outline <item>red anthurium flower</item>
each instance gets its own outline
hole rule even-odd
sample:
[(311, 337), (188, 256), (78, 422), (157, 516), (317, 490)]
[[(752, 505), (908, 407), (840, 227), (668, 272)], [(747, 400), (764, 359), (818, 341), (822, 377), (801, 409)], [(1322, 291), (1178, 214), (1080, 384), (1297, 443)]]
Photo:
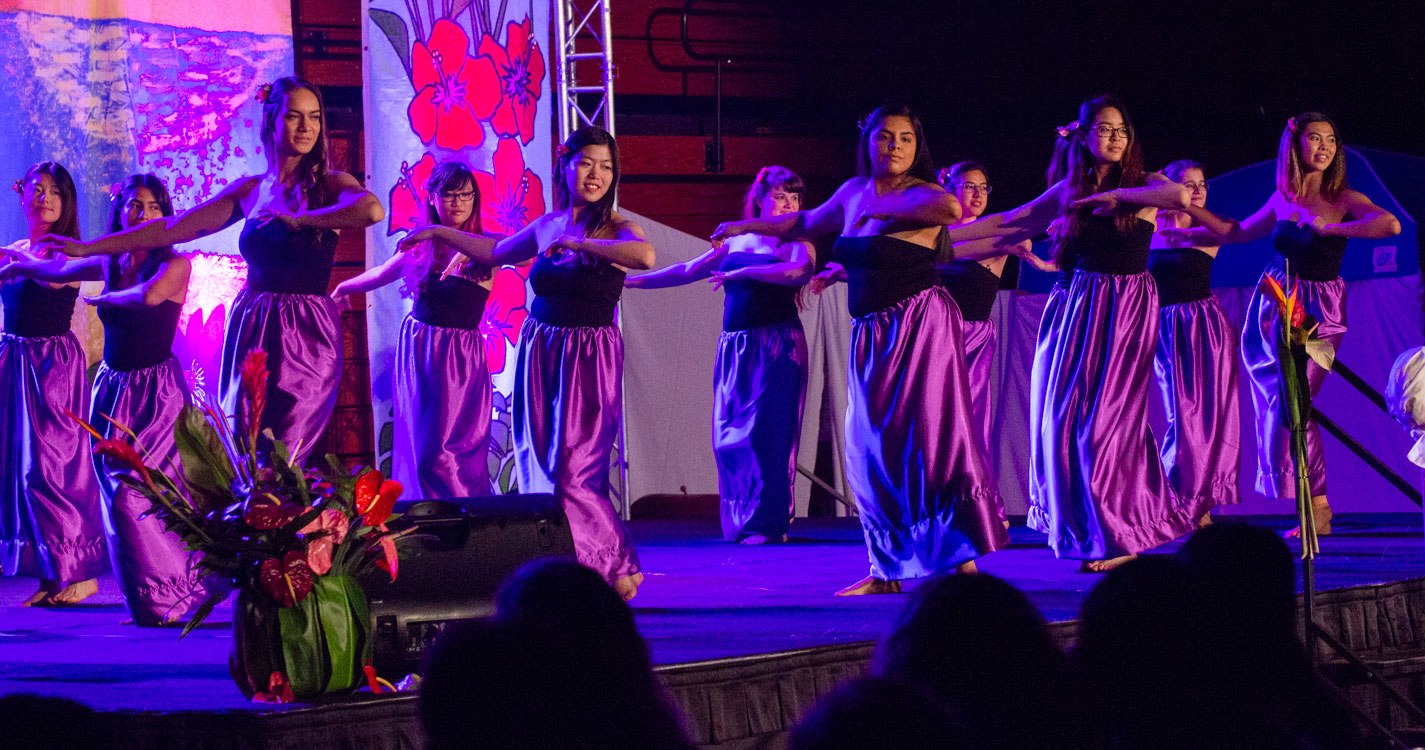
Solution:
[(282, 559), (270, 558), (264, 561), (260, 567), (258, 581), (261, 589), (284, 607), (291, 607), (303, 600), (313, 590), (313, 572), (299, 550), (293, 550), (286, 553)]
[(436, 164), (431, 154), (426, 154), (414, 165), (402, 161), (399, 178), (389, 194), (390, 211), (388, 221), (388, 236), (403, 230), (412, 230), (428, 223), (428, 198), (425, 187)]
[(243, 520), (250, 527), (256, 530), (263, 531), (280, 528), (294, 520), (307, 510), (298, 505), (273, 501), (264, 496), (256, 496), (247, 502), (243, 512)]
[(300, 534), (307, 535), (322, 532), (330, 532), (307, 540), (307, 563), (314, 573), (321, 575), (330, 571), (332, 564), (332, 555), (334, 547), (346, 536), (349, 526), (347, 516), (336, 509), (324, 509), (317, 518), (301, 530)]
[(384, 477), (380, 471), (375, 469), (370, 469), (358, 476), (353, 489), (353, 500), (356, 512), (363, 515), (372, 508), (376, 501)]
[(257, 702), (284, 703), (290, 703), (295, 701), (295, 696), (285, 675), (279, 671), (273, 671), (269, 679), (269, 689), (265, 691), (260, 691), (253, 695), (252, 701)]
[(97, 441), (93, 447), (94, 454), (108, 457), (113, 459), (123, 466), (138, 473), (146, 485), (152, 485), (151, 476), (141, 457), (135, 448), (128, 442), (120, 438), (108, 438)]
[[(396, 580), (398, 572), (399, 562), (395, 541), (390, 534), (384, 534), (377, 540), (382, 556), (375, 561), (375, 565), (380, 569), (388, 573), (392, 581)], [(383, 523), (378, 529), (383, 532), (388, 531)]]
[(490, 122), (494, 130), (500, 136), (517, 136), (524, 145), (530, 143), (534, 136), (534, 124), (537, 101), (540, 97), (545, 70), (545, 64), (537, 42), (532, 37), (532, 22), (528, 14), (521, 23), (508, 22), (505, 47), (501, 47), (493, 36), (485, 34), (480, 41), (479, 54), (493, 61), (503, 97)]
[(240, 375), (242, 390), (248, 401), (248, 434), (249, 446), (255, 445), (259, 433), (262, 414), (265, 408), (269, 373), (266, 367), (267, 354), (262, 348), (252, 348), (246, 355), (240, 367)]
[(489, 57), (469, 57), (469, 37), (459, 25), (447, 19), (440, 19), (434, 24), (428, 41), (414, 44), (411, 61), (412, 80), (416, 93), (408, 108), (409, 121), (422, 142), (453, 150), (481, 145), (484, 136), (480, 121), (489, 119), (501, 102), (501, 85), (494, 63)]
[(483, 312), (479, 330), (484, 340), (488, 369), (491, 375), (503, 372), (506, 366), (507, 343), (515, 346), (522, 325), (527, 316), (526, 301), (526, 275), (529, 267), (519, 268), (505, 265), (496, 272), (492, 289)]
[(545, 212), (541, 179), (526, 167), (521, 148), (511, 139), (501, 139), (492, 157), (494, 174), (476, 170), (474, 174), (481, 197), (481, 225), (488, 231), (505, 234), (514, 234)]
[(395, 503), (403, 492), (402, 484), (393, 480), (384, 480), (381, 484), (375, 501), (370, 509), (364, 513), (362, 519), (364, 524), (375, 527), (382, 527), (391, 516)]

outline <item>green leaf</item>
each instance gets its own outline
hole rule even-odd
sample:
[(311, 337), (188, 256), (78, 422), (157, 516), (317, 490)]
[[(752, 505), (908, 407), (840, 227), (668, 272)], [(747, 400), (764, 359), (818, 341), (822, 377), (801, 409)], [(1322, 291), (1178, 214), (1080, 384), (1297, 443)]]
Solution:
[(411, 72), (411, 45), (409, 35), (404, 21), (398, 14), (388, 11), (376, 9), (370, 9), (369, 14), (372, 20), (383, 33), (391, 44), (399, 58), (408, 76)]
[(1335, 353), (1334, 348), (1330, 342), (1319, 339), (1310, 339), (1305, 344), (1305, 350), (1308, 356), (1321, 368), (1330, 371), (1334, 365)]
[(283, 655), (288, 680), (295, 694), (299, 696), (312, 696), (322, 693), (329, 677), (325, 673), (326, 649), (322, 641), (323, 636), (319, 621), (318, 604), (315, 586), (313, 591), (294, 606), (278, 608), (278, 616)]
[(317, 609), (331, 671), (324, 691), (332, 692), (350, 689), (357, 684), (356, 675), (359, 670), (358, 658), (364, 629), (353, 621), (354, 615), (345, 576), (320, 576), (315, 579), (312, 595), (317, 601)]
[(179, 452), (184, 480), (190, 494), (200, 507), (222, 507), (230, 498), (230, 488), (236, 473), (218, 430), (208, 421), (204, 412), (196, 407), (186, 405), (174, 426), (175, 443)]
[(232, 592), (226, 588), (220, 588), (208, 592), (206, 599), (197, 607), (188, 613), (188, 620), (179, 636), (180, 639), (200, 625), (218, 604), (226, 600)]

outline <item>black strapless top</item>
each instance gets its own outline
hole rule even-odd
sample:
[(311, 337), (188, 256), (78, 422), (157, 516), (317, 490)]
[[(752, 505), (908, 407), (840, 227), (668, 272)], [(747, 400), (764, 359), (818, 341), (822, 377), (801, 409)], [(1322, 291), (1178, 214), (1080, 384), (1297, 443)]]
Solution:
[(892, 306), (940, 283), (935, 267), (935, 250), (886, 235), (874, 235), (862, 237), (840, 236), (833, 245), (833, 257), (845, 267), (848, 284), (848, 306), (851, 316), (860, 317)]
[(484, 309), (490, 295), (490, 290), (467, 278), (452, 274), (441, 281), (440, 272), (435, 272), (427, 276), (415, 301), (412, 312), (414, 318), (429, 325), (470, 330), (478, 330)]
[[(98, 307), (98, 316), (105, 329), (104, 361), (111, 369), (125, 371), (142, 369), (160, 364), (172, 356), (172, 349), (182, 305), (172, 300), (166, 300), (153, 307), (133, 308), (106, 305)], [(139, 273), (139, 282), (149, 280), (158, 271), (159, 263), (151, 256)], [(108, 274), (110, 284), (120, 275), (118, 255), (110, 259)]]
[(1291, 273), (1307, 281), (1330, 281), (1339, 277), (1348, 239), (1344, 237), (1324, 237), (1318, 234), (1309, 226), (1303, 227), (1292, 221), (1277, 221), (1272, 234), (1273, 244), (1278, 254), (1290, 262)]
[(244, 225), (239, 238), (239, 251), (248, 265), (247, 288), (253, 291), (293, 294), (325, 295), (328, 291), (338, 235), (333, 231), (306, 229), (294, 232), (278, 220), (262, 225), (250, 219)]
[(1214, 256), (1193, 248), (1154, 249), (1149, 256), (1148, 269), (1156, 283), (1161, 307), (1200, 300), (1211, 296), (1210, 279)]
[[(549, 257), (542, 254), (535, 260), (529, 274), (529, 282), (536, 296), (529, 309), (532, 316), (545, 324), (563, 327), (594, 327), (612, 325), (624, 283), (625, 273), (611, 263), (584, 255), (584, 259), (564, 264), (557, 264)], [(565, 251), (565, 257), (570, 256), (570, 251)]]
[(79, 292), (78, 287), (65, 286), (55, 289), (44, 283), (26, 279), (6, 284), (0, 288), (0, 298), (4, 311), (4, 332), (14, 335), (31, 338), (42, 338), (62, 335), (70, 330), (72, 316)]
[[(742, 331), (769, 325), (781, 324), (797, 318), (798, 312), (795, 299), (799, 287), (746, 279), (732, 279), (723, 284), (724, 300), (723, 329), (727, 331)], [(731, 252), (725, 258), (718, 270), (729, 271), (746, 267), (775, 264), (782, 261), (768, 254), (744, 252)]]
[(989, 321), (1001, 278), (977, 261), (957, 260), (937, 267), (941, 284), (945, 287), (958, 306), (964, 321)]
[(1069, 243), (1068, 256), (1076, 259), (1076, 268), (1092, 272), (1120, 275), (1138, 274), (1146, 271), (1150, 245), (1155, 227), (1152, 223), (1139, 218), (1135, 219), (1131, 229), (1126, 234), (1119, 231), (1115, 217), (1090, 215), (1081, 225), (1079, 235), (1065, 239)]

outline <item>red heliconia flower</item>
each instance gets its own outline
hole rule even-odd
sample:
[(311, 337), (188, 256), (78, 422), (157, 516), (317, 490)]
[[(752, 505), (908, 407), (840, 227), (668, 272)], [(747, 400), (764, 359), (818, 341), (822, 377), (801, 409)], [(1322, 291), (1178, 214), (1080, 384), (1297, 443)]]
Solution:
[(459, 25), (447, 19), (437, 20), (426, 43), (415, 43), (411, 60), (412, 80), (416, 93), (408, 108), (409, 121), (422, 142), (453, 150), (479, 146), (483, 141), (482, 121), (490, 118), (501, 102), (501, 85), (494, 62), (486, 56), (472, 57), (468, 55), (469, 37)]
[(259, 570), (258, 583), (262, 590), (284, 607), (291, 607), (303, 600), (313, 590), (313, 572), (299, 550), (291, 550), (285, 554), (281, 560), (270, 558), (264, 561)]
[(428, 223), (428, 197), (425, 187), (436, 164), (431, 154), (426, 154), (413, 166), (403, 160), (398, 179), (389, 196), (389, 204), (391, 208), (388, 220), (388, 236), (404, 230), (412, 230)]
[(511, 139), (501, 139), (492, 157), (494, 174), (476, 170), (474, 174), (481, 197), (481, 222), (484, 230), (504, 234), (514, 234), (545, 212), (541, 179), (526, 167), (521, 148)]
[(404, 489), (402, 485), (394, 480), (386, 480), (379, 470), (371, 469), (361, 475), (356, 481), (353, 492), (353, 499), (357, 513), (361, 514), (364, 525), (376, 527), (381, 526), (390, 517), (395, 503)]
[(254, 348), (248, 351), (240, 367), (240, 375), (242, 390), (248, 401), (249, 410), (247, 423), (249, 446), (255, 445), (260, 430), (261, 418), (265, 408), (269, 373), (266, 367), (267, 353), (262, 348)]
[(530, 143), (535, 134), (534, 124), (537, 102), (540, 97), (545, 70), (545, 64), (537, 42), (532, 37), (532, 22), (528, 14), (521, 23), (508, 22), (505, 47), (501, 47), (493, 36), (482, 35), (478, 54), (493, 61), (502, 95), (502, 99), (494, 113), (491, 124), (496, 134), (503, 136), (517, 136), (524, 145)]
[(308, 540), (306, 562), (315, 574), (322, 575), (330, 571), (332, 566), (332, 556), (335, 545), (341, 542), (348, 532), (349, 522), (345, 514), (337, 510), (328, 508), (322, 511), (319, 516), (300, 531), (303, 536), (320, 532), (329, 532)]
[(521, 267), (504, 266), (496, 272), (492, 289), (483, 312), (479, 330), (483, 338), (489, 374), (493, 375), (503, 372), (506, 366), (507, 344), (516, 345), (521, 327), (528, 314), (526, 307), (527, 300), (526, 277), (529, 266)]
[(94, 454), (110, 457), (125, 467), (138, 473), (143, 482), (147, 485), (153, 485), (149, 470), (144, 464), (142, 458), (136, 449), (128, 442), (120, 438), (106, 438), (96, 442), (92, 449)]
[(1290, 323), (1295, 328), (1299, 328), (1304, 324), (1307, 313), (1305, 305), (1298, 301), (1292, 307)]

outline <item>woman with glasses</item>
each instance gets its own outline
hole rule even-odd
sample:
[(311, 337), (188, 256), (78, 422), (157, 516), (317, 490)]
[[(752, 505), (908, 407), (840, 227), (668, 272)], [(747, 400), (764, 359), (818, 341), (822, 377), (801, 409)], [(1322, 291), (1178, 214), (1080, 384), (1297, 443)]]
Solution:
[(493, 283), (492, 267), (471, 261), (451, 248), (447, 238), (458, 232), (464, 241), (493, 247), (498, 238), (481, 234), (480, 198), (472, 170), (462, 163), (447, 160), (435, 166), (425, 185), (428, 225), (409, 232), (386, 262), (338, 285), (330, 294), (339, 305), (347, 304), (350, 295), (372, 291), (401, 279), (403, 294), (414, 299), (413, 309), (403, 321), (397, 344), (395, 373), (392, 476), (405, 487), (405, 498), (440, 499), (490, 495), (489, 440), (492, 409), (492, 387), (480, 324)]
[(711, 238), (719, 244), (745, 233), (800, 241), (839, 233), (833, 250), (846, 275), (852, 324), (848, 373), (848, 405), (845, 424), (848, 470), (870, 559), (870, 576), (840, 591), (840, 595), (899, 593), (902, 580), (958, 571), (975, 572), (975, 559), (1008, 544), (999, 492), (976, 439), (958, 310), (935, 273), (936, 235), (961, 215), (959, 203), (935, 182), (921, 121), (910, 108), (883, 107), (862, 121), (858, 149), (858, 176), (844, 183), (825, 204), (809, 210), (721, 224)]
[(1098, 573), (1122, 564), (1140, 552), (1185, 534), (1194, 528), (1194, 519), (1168, 483), (1146, 416), (1158, 315), (1157, 290), (1146, 267), (1157, 209), (1185, 209), (1189, 191), (1159, 174), (1142, 172), (1141, 150), (1126, 109), (1114, 98), (1100, 97), (1083, 103), (1077, 120), (1061, 128), (1050, 175), (1055, 181), (1045, 193), (1024, 206), (948, 231), (952, 242), (1045, 230), (1056, 220), (1056, 262), (1075, 271), (1042, 350), (1042, 383), (1042, 413), (1035, 440), (1046, 477), (1042, 503), (1030, 507), (1030, 526), (1049, 533), (1049, 544), (1058, 557), (1084, 560), (1081, 570)]
[[(1399, 235), (1402, 227), (1396, 217), (1347, 185), (1345, 155), (1335, 124), (1322, 113), (1306, 112), (1289, 118), (1279, 141), (1274, 192), (1263, 207), (1242, 221), (1225, 219), (1195, 205), (1186, 210), (1202, 227), (1170, 229), (1161, 232), (1167, 242), (1196, 245), (1240, 243), (1271, 236), (1279, 255), (1262, 274), (1290, 289), (1294, 278), (1306, 310), (1319, 323), (1315, 335), (1338, 349), (1346, 329), (1345, 286), (1339, 272), (1349, 238), (1378, 239)], [(1250, 302), (1242, 335), (1242, 358), (1257, 418), (1257, 490), (1270, 497), (1294, 498), (1296, 494), (1295, 471), (1281, 397), (1280, 370), (1276, 342), (1281, 323), (1275, 303), (1258, 288)], [(1324, 455), (1318, 426), (1307, 423), (1307, 469), (1310, 477), (1315, 533), (1329, 535), (1332, 512), (1327, 499)], [(1327, 372), (1308, 359), (1305, 371), (1310, 395), (1317, 396)]]
[[(686, 262), (625, 279), (625, 288), (655, 289), (679, 286), (706, 279), (725, 290), (723, 324), (716, 357), (713, 437), (724, 539), (750, 545), (785, 541), (794, 507), (795, 466), (807, 378), (807, 346), (799, 315), (798, 297), (813, 271), (815, 249), (806, 241), (787, 241), (750, 234), (736, 237)], [(774, 218), (801, 210), (806, 185), (798, 175), (778, 165), (760, 169), (744, 199), (743, 219)]]
[[(1148, 268), (1157, 285), (1160, 305), (1158, 336), (1154, 367), (1168, 425), (1159, 448), (1170, 484), (1184, 502), (1190, 503), (1202, 526), (1209, 524), (1211, 508), (1239, 502), (1240, 420), (1237, 332), (1210, 288), (1210, 272), (1219, 247), (1215, 243), (1198, 246), (1167, 242), (1159, 233), (1152, 243)], [(1201, 163), (1181, 159), (1166, 166), (1162, 174), (1190, 191), (1190, 207), (1203, 208), (1208, 186)], [(1184, 211), (1158, 211), (1158, 230), (1193, 226), (1194, 220)]]

